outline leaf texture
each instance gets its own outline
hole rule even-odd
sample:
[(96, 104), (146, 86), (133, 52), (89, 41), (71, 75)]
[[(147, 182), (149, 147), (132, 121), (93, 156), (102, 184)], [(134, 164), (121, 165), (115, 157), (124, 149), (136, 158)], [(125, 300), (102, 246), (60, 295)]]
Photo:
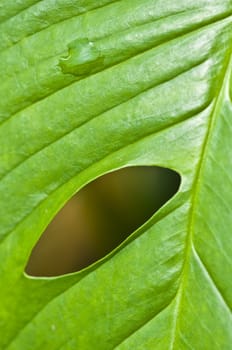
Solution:
[[(0, 0), (0, 146), (0, 282), (0, 348), (10, 350), (65, 349), (98, 350), (155, 349), (229, 350), (232, 343), (232, 291), (231, 274), (232, 238), (231, 233), (232, 171), (232, 129), (231, 125), (232, 109), (232, 0), (118, 0), (44, 0), (10, 1)], [(176, 195), (118, 248), (102, 260), (82, 271), (57, 278), (30, 278), (24, 272), (31, 250), (50, 221), (71, 196), (90, 181), (112, 170), (135, 165), (156, 165), (173, 169), (181, 174), (181, 187)]]

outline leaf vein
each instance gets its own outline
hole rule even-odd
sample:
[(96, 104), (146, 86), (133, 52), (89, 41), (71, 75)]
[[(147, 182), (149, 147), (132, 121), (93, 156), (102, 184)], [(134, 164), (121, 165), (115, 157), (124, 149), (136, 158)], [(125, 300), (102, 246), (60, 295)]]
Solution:
[(211, 285), (214, 290), (216, 295), (217, 295), (224, 307), (231, 316), (232, 309), (227, 301), (225, 295), (224, 297), (223, 293), (212, 276), (212, 275), (209, 271), (209, 269), (206, 264), (200, 256), (196, 249), (193, 246), (193, 251), (196, 259), (199, 265), (204, 272), (204, 273)]
[(174, 321), (173, 337), (170, 346), (170, 350), (174, 350), (177, 336), (177, 329), (180, 317), (181, 302), (183, 297), (184, 291), (184, 286), (186, 282), (186, 277), (189, 270), (189, 263), (190, 257), (192, 253), (193, 242), (194, 222), (195, 207), (200, 188), (201, 181), (200, 180), (206, 159), (207, 150), (211, 136), (213, 127), (217, 116), (217, 111), (221, 102), (222, 93), (224, 92), (225, 87), (232, 64), (232, 60), (231, 49), (230, 50), (225, 58), (225, 65), (224, 69), (221, 74), (220, 85), (222, 86), (218, 90), (217, 96), (215, 98), (214, 102), (214, 106), (210, 120), (208, 130), (206, 134), (199, 160), (199, 164), (196, 173), (194, 185), (195, 189), (193, 192), (192, 206), (190, 210), (190, 215), (189, 226), (187, 235), (186, 239), (185, 254), (185, 261), (183, 266), (182, 275), (182, 282), (179, 289), (177, 296), (177, 312)]
[[(199, 63), (198, 63), (189, 69), (189, 66), (185, 71), (184, 69), (181, 73), (175, 74), (170, 80), (170, 77), (165, 79), (161, 82), (157, 84), (155, 84), (146, 89), (142, 90), (135, 94), (131, 97), (131, 96), (126, 100), (122, 101), (119, 103), (97, 115), (95, 115), (91, 118), (84, 122), (80, 124), (76, 127), (68, 131), (44, 146), (38, 149), (37, 149), (22, 161), (23, 162), (18, 163), (0, 178), (0, 182), (1, 181), (7, 177), (16, 169), (20, 166), (38, 153), (41, 152), (49, 147), (55, 143), (59, 141), (79, 128), (83, 127), (86, 124), (90, 122), (104, 114), (109, 112), (114, 109), (115, 109), (124, 104), (128, 103), (128, 101), (132, 100), (139, 96), (140, 95), (145, 93), (155, 88), (171, 81), (177, 78), (183, 74), (199, 66), (203, 62)], [(204, 110), (208, 107), (208, 105), (204, 106), (200, 108), (196, 111), (194, 109), (193, 114), (189, 114), (182, 116), (181, 122), (182, 121), (188, 118), (194, 117), (197, 112), (200, 112)], [(176, 124), (172, 124), (170, 125), (174, 125)]]

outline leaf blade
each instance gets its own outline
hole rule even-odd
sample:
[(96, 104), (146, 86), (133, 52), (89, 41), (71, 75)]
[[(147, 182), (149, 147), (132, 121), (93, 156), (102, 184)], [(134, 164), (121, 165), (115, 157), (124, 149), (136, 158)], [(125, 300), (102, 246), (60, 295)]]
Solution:
[[(216, 140), (212, 144), (213, 154), (224, 160), (222, 167), (229, 166), (231, 98), (231, 72), (227, 73), (223, 89), (218, 89), (215, 83), (223, 75), (219, 72), (230, 54), (231, 30), (231, 1), (213, 2), (211, 19), (206, 15), (208, 3), (202, 0), (194, 4), (185, 2), (185, 8), (203, 9), (200, 21), (192, 32), (158, 45), (148, 51), (71, 85), (12, 116), (12, 109), (9, 114), (10, 118), (1, 125), (0, 130), (4, 150), (1, 165), (2, 178), (0, 182), (2, 219), (1, 226), (2, 241), (0, 247), (1, 260), (5, 262), (0, 271), (1, 278), (5, 286), (1, 291), (1, 324), (5, 330), (1, 345), (9, 349), (27, 348), (42, 349), (71, 348), (92, 349), (97, 341), (101, 349), (117, 348), (122, 349), (134, 346), (181, 349), (222, 348), (231, 343), (230, 327), (231, 316), (212, 281), (219, 281), (219, 290), (225, 292), (225, 301), (231, 300), (228, 279), (219, 278), (224, 264), (229, 274), (227, 258), (230, 247), (227, 243), (230, 231), (225, 229), (219, 244), (215, 233), (212, 246), (207, 245), (212, 227), (216, 233), (231, 221), (225, 213), (219, 220), (220, 224), (215, 224), (215, 216), (209, 212), (209, 229), (202, 218), (204, 200), (208, 198), (216, 203), (218, 198), (211, 188), (204, 185), (199, 191), (201, 198), (195, 220), (197, 233), (194, 241), (197, 251), (192, 249), (188, 242), (189, 258), (185, 261), (185, 246), (191, 220), (195, 181), (199, 175), (206, 184), (205, 179), (198, 169), (217, 97), (223, 96), (222, 111), (216, 109), (218, 123), (213, 124), (213, 132), (217, 126)], [(30, 279), (22, 273), (33, 245), (51, 218), (70, 196), (90, 180), (108, 171), (129, 165), (149, 165), (169, 166), (182, 174), (182, 184), (178, 195), (159, 211), (155, 216), (116, 251), (105, 259), (84, 272), (52, 280)], [(93, 18), (98, 22), (108, 14), (116, 12), (121, 16), (122, 21), (108, 29), (110, 34), (136, 18), (137, 13), (142, 24), (150, 9), (158, 11), (158, 16), (170, 12), (176, 14), (179, 10), (177, 4), (167, 1), (167, 9), (150, 1), (144, 1), (144, 14), (139, 12), (139, 2), (129, 6), (127, 1), (121, 1), (91, 14), (87, 27), (93, 34), (95, 27), (90, 23)], [(195, 306), (201, 316), (206, 309), (207, 314), (200, 324), (198, 333), (192, 334), (197, 321), (190, 299), (191, 294), (196, 300)], [(11, 62), (11, 54), (18, 51), (24, 44), (20, 42), (2, 54), (4, 64)], [(214, 175), (212, 157), (205, 164), (211, 183), (219, 183)], [(27, 39), (26, 43), (42, 44), (45, 30)], [(65, 103), (64, 98), (70, 95), (65, 112), (73, 105), (69, 118), (66, 124), (61, 110)], [(230, 196), (219, 182), (226, 203), (219, 197), (220, 202), (226, 213)], [(92, 104), (86, 113), (83, 126), (74, 117), (84, 113), (92, 93)], [(96, 93), (96, 88), (115, 82), (108, 94)], [(57, 119), (49, 121), (46, 113), (56, 113), (53, 106), (62, 99), (57, 108)], [(15, 72), (24, 65), (27, 52), (16, 61)], [(51, 47), (32, 60), (33, 64), (49, 55)], [(87, 92), (83, 104), (79, 106), (74, 102), (78, 96), (82, 97), (85, 88)], [(218, 145), (218, 133), (222, 131), (226, 138), (224, 152), (222, 140)], [(106, 35), (107, 24), (99, 28), (97, 36)], [(65, 36), (70, 39), (70, 30), (74, 22), (70, 20)], [(138, 264), (140, 250), (149, 254)], [(219, 330), (213, 339), (211, 330), (217, 324)], [(184, 288), (181, 280), (184, 270), (187, 277)], [(217, 322), (210, 312), (213, 305), (217, 316)], [(160, 18), (161, 23), (169, 23), (170, 18)], [(217, 256), (216, 265), (211, 263), (213, 254)], [(226, 182), (230, 185), (230, 177), (225, 170)], [(33, 142), (21, 145), (24, 138)], [(57, 133), (53, 127), (60, 124), (60, 129)], [(203, 348), (201, 337), (204, 332), (205, 336)], [(174, 28), (166, 26), (167, 34)], [(202, 282), (200, 287), (196, 284), (197, 278)], [(206, 303), (199, 297), (205, 295)], [(119, 270), (123, 266), (127, 266), (127, 270)], [(17, 284), (15, 291), (8, 293)], [(19, 133), (15, 140), (15, 130)], [(102, 94), (102, 101), (97, 102)], [(22, 181), (23, 187), (17, 186)], [(167, 321), (170, 327), (166, 330)], [(9, 131), (9, 139), (5, 136)]]

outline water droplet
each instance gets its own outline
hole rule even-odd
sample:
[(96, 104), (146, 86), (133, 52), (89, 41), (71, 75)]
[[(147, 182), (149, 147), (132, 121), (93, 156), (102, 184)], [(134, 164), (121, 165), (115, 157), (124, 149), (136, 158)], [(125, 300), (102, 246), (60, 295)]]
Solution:
[(69, 73), (78, 76), (88, 75), (100, 69), (103, 65), (104, 58), (101, 54), (100, 50), (96, 47), (95, 43), (90, 41), (87, 39), (79, 39), (72, 42), (68, 45), (68, 56), (61, 58), (59, 63), (63, 73)]

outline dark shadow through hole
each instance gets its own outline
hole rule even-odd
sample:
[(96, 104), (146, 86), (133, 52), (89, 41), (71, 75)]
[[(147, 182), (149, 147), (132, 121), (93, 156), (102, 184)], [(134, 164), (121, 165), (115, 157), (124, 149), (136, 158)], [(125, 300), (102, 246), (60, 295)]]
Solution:
[(87, 185), (68, 201), (49, 225), (32, 251), (25, 272), (33, 276), (55, 276), (78, 271), (88, 266), (106, 255), (115, 248), (133, 232), (143, 224), (166, 202), (177, 192), (180, 184), (180, 177), (178, 173), (169, 169), (152, 166), (140, 166), (121, 169), (100, 177)]

